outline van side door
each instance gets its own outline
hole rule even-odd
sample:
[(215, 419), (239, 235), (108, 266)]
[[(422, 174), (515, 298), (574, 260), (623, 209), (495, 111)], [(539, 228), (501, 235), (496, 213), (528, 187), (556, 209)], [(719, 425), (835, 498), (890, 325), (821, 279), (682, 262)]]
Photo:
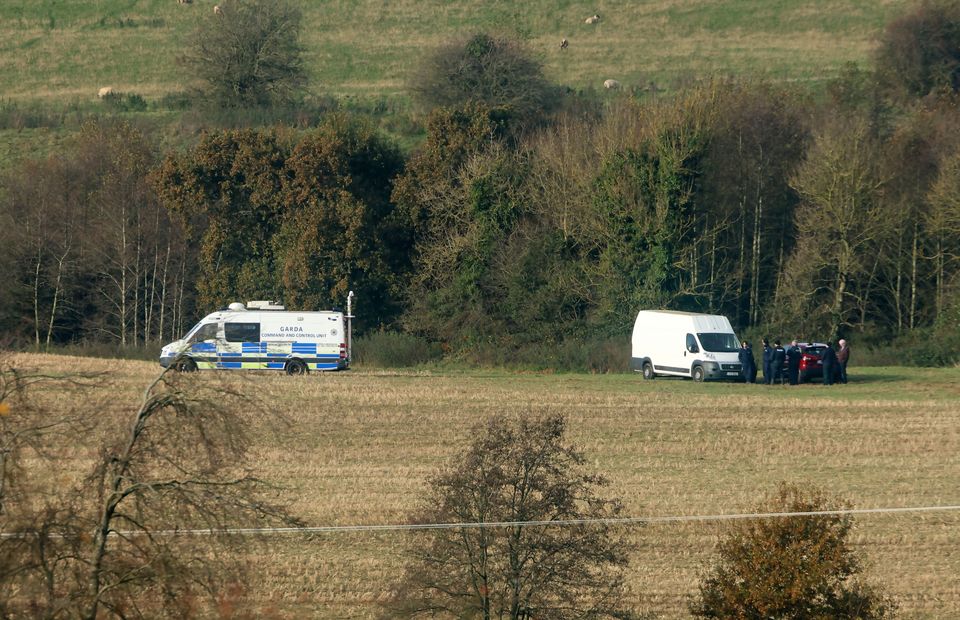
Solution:
[(262, 369), (266, 367), (266, 343), (260, 341), (260, 321), (248, 321), (227, 322), (224, 326), (224, 339), (218, 343), (219, 367), (227, 369)]

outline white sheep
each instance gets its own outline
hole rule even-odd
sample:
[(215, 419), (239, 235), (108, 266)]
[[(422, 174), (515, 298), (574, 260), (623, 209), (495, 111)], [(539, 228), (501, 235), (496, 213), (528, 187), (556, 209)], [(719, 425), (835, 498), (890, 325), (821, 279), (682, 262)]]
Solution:
[(98, 98), (103, 98), (113, 93), (113, 89), (110, 85), (99, 89), (98, 94)]
[(178, 0), (178, 4), (191, 4), (193, 0)]
[(601, 17), (597, 14), (594, 15), (589, 17), (584, 20), (585, 25), (586, 24), (595, 24), (599, 22)]
[(621, 83), (614, 79), (608, 79), (603, 82), (604, 88), (611, 90), (616, 90), (621, 87)]
[(214, 5), (213, 10), (214, 14), (218, 15), (222, 15), (223, 11), (220, 5)]

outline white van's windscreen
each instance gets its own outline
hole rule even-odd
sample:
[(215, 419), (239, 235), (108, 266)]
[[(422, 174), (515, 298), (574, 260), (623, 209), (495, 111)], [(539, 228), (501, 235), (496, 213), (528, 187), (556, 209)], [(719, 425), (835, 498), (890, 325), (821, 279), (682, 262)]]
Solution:
[(734, 334), (730, 333), (698, 333), (697, 335), (704, 350), (718, 353), (737, 352), (740, 347)]
[(201, 342), (208, 340), (212, 340), (217, 338), (217, 323), (207, 323), (198, 329), (190, 336), (188, 341), (192, 343)]

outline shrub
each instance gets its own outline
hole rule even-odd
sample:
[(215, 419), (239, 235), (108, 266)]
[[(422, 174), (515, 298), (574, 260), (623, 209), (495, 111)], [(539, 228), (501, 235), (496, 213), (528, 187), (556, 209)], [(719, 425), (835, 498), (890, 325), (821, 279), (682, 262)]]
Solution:
[(430, 342), (425, 339), (410, 334), (384, 331), (376, 331), (355, 339), (352, 359), (359, 365), (377, 367), (406, 367), (419, 365), (440, 360), (442, 352), (439, 344)]
[(140, 112), (147, 110), (147, 104), (144, 98), (140, 95), (136, 93), (110, 92), (103, 97), (104, 104), (115, 111), (133, 111)]
[[(863, 584), (854, 578), (861, 572), (861, 565), (848, 541), (853, 518), (839, 513), (811, 516), (756, 519), (742, 522), (720, 543), (718, 560), (701, 582), (699, 596), (689, 609), (694, 616), (704, 618), (770, 618), (787, 619), (824, 618), (869, 620), (891, 617), (896, 606), (880, 590)], [(773, 498), (756, 510), (760, 513), (815, 512), (846, 508), (845, 503), (827, 498), (819, 492), (782, 483)]]

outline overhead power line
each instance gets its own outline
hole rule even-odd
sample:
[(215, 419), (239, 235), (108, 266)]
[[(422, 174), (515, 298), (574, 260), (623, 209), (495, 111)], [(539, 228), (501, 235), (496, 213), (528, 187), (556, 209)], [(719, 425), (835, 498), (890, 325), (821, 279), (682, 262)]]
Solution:
[[(561, 527), (603, 525), (617, 525), (626, 526), (668, 523), (732, 521), (738, 520), (830, 516), (945, 512), (960, 510), (960, 505), (849, 509), (796, 512), (780, 512), (636, 517), (482, 522), (358, 525), (283, 527), (200, 529), (173, 529), (144, 531), (138, 530), (113, 531), (125, 537), (149, 534), (151, 536), (222, 535), (319, 534), (415, 531), (422, 530), (503, 528), (524, 527)], [(21, 533), (0, 533), (0, 539), (22, 537)]]

